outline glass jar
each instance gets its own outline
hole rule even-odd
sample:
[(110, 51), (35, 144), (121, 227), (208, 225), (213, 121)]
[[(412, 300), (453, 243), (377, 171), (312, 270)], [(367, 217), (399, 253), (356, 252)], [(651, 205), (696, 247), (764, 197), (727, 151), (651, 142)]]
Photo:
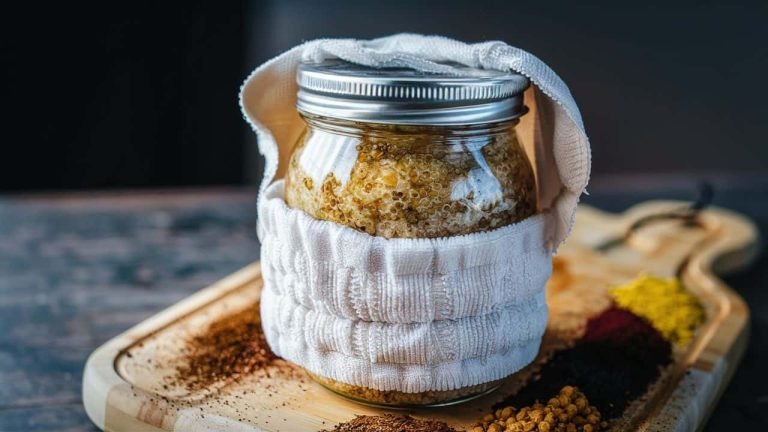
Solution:
[[(305, 211), (314, 218), (338, 223), (372, 235), (388, 238), (431, 238), (453, 236), (496, 229), (528, 218), (536, 213), (536, 186), (532, 166), (515, 133), (515, 127), (525, 111), (522, 94), (529, 82), (522, 75), (463, 68), (460, 75), (428, 74), (406, 69), (371, 69), (339, 61), (300, 65), (298, 76), (299, 90), (297, 108), (308, 127), (295, 145), (286, 173), (285, 199), (288, 206)], [(418, 394), (360, 388), (321, 377), (315, 377), (320, 383), (336, 392), (358, 400), (381, 405), (439, 405), (489, 392), (498, 382), (486, 383), (454, 390)]]
[(493, 229), (525, 219), (536, 212), (536, 194), (533, 168), (514, 132), (518, 117), (524, 113), (521, 94), (528, 83), (521, 75), (472, 70), (473, 76), (461, 78), (396, 69), (373, 70), (341, 62), (328, 62), (320, 65), (303, 65), (299, 73), (299, 110), (308, 126), (294, 150), (287, 170), (285, 196), (288, 206), (303, 210), (315, 218), (339, 223), (373, 235), (385, 237), (430, 238), (465, 234)]

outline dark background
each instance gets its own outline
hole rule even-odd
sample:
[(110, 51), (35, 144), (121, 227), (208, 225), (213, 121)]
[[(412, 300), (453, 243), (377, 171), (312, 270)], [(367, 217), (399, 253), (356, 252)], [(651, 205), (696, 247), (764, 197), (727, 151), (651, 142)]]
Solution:
[(3, 139), (3, 154), (0, 158), (0, 191), (244, 184), (258, 181), (260, 161), (250, 132), (240, 116), (236, 98), (241, 81), (256, 65), (305, 40), (320, 37), (374, 37), (402, 31), (442, 34), (468, 41), (500, 39), (536, 54), (557, 71), (569, 85), (580, 106), (593, 147), (595, 176), (631, 173), (768, 173), (768, 107), (768, 2), (683, 1), (659, 3), (648, 2), (414, 1), (331, 1), (291, 0), (250, 2), (175, 2), (23, 3), (3, 7)]

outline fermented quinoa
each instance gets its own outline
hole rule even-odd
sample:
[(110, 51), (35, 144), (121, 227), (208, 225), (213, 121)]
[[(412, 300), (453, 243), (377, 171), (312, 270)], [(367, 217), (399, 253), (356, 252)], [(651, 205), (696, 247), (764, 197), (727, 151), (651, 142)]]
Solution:
[[(373, 235), (385, 237), (430, 238), (465, 234), (489, 230), (520, 221), (534, 214), (536, 210), (536, 195), (533, 169), (515, 134), (513, 121), (490, 126), (453, 128), (420, 126), (355, 125), (361, 132), (351, 144), (343, 139), (333, 142), (316, 137), (317, 133), (309, 132), (299, 142), (290, 161), (286, 181), (286, 201), (289, 206), (301, 209), (315, 218), (339, 223)], [(339, 174), (330, 170), (309, 169), (305, 166), (313, 162), (302, 157), (307, 147), (324, 146), (323, 151), (355, 158), (350, 171)], [(319, 121), (307, 118), (309, 124), (333, 123), (326, 119)], [(338, 148), (346, 145), (355, 145), (354, 152)], [(349, 161), (337, 160), (335, 165), (349, 165)], [(312, 148), (313, 155), (319, 152)]]

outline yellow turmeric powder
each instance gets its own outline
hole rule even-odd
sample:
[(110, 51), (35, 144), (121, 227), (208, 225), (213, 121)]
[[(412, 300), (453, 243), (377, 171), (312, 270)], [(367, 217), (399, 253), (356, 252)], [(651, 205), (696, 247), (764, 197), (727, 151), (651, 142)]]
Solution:
[(640, 275), (635, 279), (611, 290), (610, 293), (617, 305), (649, 320), (656, 329), (667, 339), (679, 345), (685, 345), (692, 339), (695, 329), (705, 321), (705, 312), (700, 302), (693, 294), (686, 290), (677, 278), (660, 278), (647, 275)]

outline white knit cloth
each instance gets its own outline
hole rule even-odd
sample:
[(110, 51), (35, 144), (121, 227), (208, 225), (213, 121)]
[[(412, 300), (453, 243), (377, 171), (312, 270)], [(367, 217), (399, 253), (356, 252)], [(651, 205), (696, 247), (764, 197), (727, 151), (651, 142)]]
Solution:
[[(258, 203), (264, 289), (262, 296), (262, 321), (269, 345), (279, 355), (317, 374), (351, 384), (378, 389), (411, 392), (454, 389), (503, 378), (525, 366), (535, 357), (548, 319), (543, 287), (551, 272), (551, 252), (565, 239), (571, 227), (576, 205), (589, 177), (590, 149), (578, 109), (568, 90), (555, 73), (534, 56), (498, 41), (470, 45), (444, 38), (405, 34), (370, 41), (342, 40), (317, 40), (300, 45), (255, 69), (241, 90), (241, 106), (246, 119), (256, 131), (266, 166)], [(487, 232), (437, 239), (387, 239), (371, 236), (331, 222), (319, 221), (284, 204), (282, 181), (272, 182), (285, 169), (292, 147), (305, 126), (296, 111), (296, 68), (301, 61), (318, 61), (333, 57), (373, 67), (408, 67), (423, 71), (458, 74), (458, 70), (440, 63), (450, 61), (473, 67), (506, 71), (513, 70), (529, 77), (534, 85), (526, 94), (526, 104), (531, 110), (516, 128), (536, 168), (540, 214), (520, 223)]]

